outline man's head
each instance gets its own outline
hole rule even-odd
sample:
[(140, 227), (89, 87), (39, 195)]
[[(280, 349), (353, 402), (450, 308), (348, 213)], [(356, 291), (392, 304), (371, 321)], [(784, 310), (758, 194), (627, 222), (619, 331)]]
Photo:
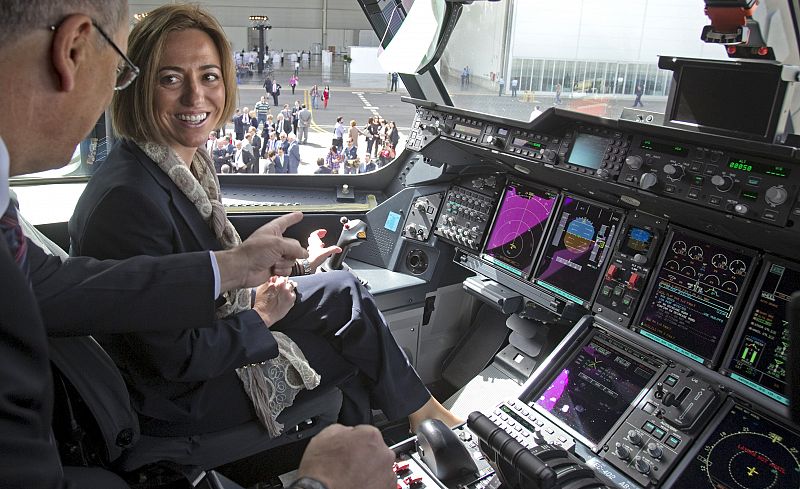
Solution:
[[(117, 66), (127, 66), (117, 49), (124, 51), (127, 44), (127, 2), (123, 0), (3, 0), (0, 4), (0, 86), (3, 96), (0, 100), (0, 132), (8, 148), (11, 158), (10, 174), (15, 175), (59, 167), (68, 161), (76, 146), (87, 134), (110, 102), (117, 80)], [(33, 134), (48, 138), (48, 144), (33, 146), (25, 143)], [(36, 114), (49, 114), (44, 122)]]

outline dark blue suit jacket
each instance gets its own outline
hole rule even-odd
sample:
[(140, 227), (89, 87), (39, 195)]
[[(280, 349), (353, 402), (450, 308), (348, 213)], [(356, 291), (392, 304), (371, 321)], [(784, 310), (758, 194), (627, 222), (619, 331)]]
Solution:
[[(269, 330), (255, 311), (249, 310), (227, 319), (199, 321), (192, 318), (176, 318), (176, 322), (189, 330), (176, 332), (153, 331), (145, 333), (106, 336), (98, 338), (121, 368), (129, 384), (135, 408), (140, 412), (143, 433), (172, 435), (193, 434), (215, 431), (249, 421), (253, 415), (251, 404), (243, 390), (234, 369), (245, 364), (261, 362), (277, 356), (277, 344)], [(166, 174), (135, 145), (123, 142), (111, 152), (107, 161), (96, 171), (80, 199), (69, 225), (73, 253), (103, 258), (122, 258), (142, 254), (158, 256), (191, 251), (218, 250), (222, 247), (198, 211)], [(164, 300), (169, 301), (168, 291)]]
[(288, 153), (286, 156), (286, 164), (288, 169), (288, 173), (293, 174), (297, 174), (301, 158), (300, 153), (299, 145), (296, 140), (295, 142), (291, 143), (289, 147)]

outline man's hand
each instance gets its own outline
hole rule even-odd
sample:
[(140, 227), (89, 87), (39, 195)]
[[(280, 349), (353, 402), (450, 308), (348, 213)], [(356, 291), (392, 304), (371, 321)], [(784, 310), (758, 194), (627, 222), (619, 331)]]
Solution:
[(294, 212), (274, 219), (258, 229), (246, 240), (239, 246), (233, 249), (215, 252), (219, 268), (222, 292), (232, 289), (257, 286), (266, 282), (270, 276), (289, 275), (296, 260), (308, 257), (308, 253), (297, 240), (283, 237), (283, 233), (291, 226), (301, 221), (304, 216), (299, 212)]
[(396, 478), (392, 468), (395, 457), (394, 452), (386, 446), (380, 433), (375, 427), (367, 425), (352, 427), (335, 424), (324, 429), (311, 440), (305, 451), (298, 470), (298, 477), (310, 477), (323, 483), (329, 489), (396, 489)]

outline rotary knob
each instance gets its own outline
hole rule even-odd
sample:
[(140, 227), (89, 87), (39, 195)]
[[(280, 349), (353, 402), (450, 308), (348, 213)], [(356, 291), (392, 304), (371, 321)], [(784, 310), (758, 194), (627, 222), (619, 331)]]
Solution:
[(641, 176), (639, 183), (639, 188), (643, 190), (647, 190), (651, 188), (657, 184), (658, 178), (655, 173), (646, 173)]
[(663, 167), (663, 172), (667, 175), (670, 180), (680, 180), (684, 174), (684, 170), (682, 166), (678, 165), (668, 164)]
[(632, 170), (639, 170), (643, 164), (643, 159), (639, 156), (634, 155), (626, 157), (625, 162), (626, 166)]
[(609, 170), (603, 168), (596, 170), (596, 175), (601, 178), (605, 179), (609, 178), (611, 174), (610, 174)]
[(734, 211), (738, 214), (742, 215), (746, 215), (750, 209), (744, 204), (739, 203), (741, 204), (736, 204), (734, 207)]
[(628, 440), (633, 444), (639, 447), (642, 443), (642, 439), (641, 435), (638, 431), (634, 430), (629, 430), (627, 436)]
[(650, 473), (651, 469), (651, 466), (649, 462), (643, 458), (637, 456), (634, 461), (634, 465), (637, 471), (645, 475)]
[(417, 232), (417, 229), (414, 224), (409, 224), (406, 229), (408, 235), (414, 236)]
[(726, 192), (730, 190), (733, 186), (733, 179), (730, 177), (719, 175), (715, 175), (711, 177), (711, 182), (720, 192)]
[(545, 160), (550, 161), (554, 161), (556, 158), (556, 153), (555, 151), (550, 149), (546, 149), (543, 154)]
[(788, 197), (788, 193), (783, 187), (773, 186), (767, 190), (765, 197), (766, 202), (771, 205), (776, 206), (780, 205), (786, 202)]
[(423, 214), (427, 213), (427, 209), (430, 203), (426, 200), (421, 200), (417, 202), (416, 207), (418, 211), (419, 212)]
[(631, 456), (631, 452), (627, 447), (620, 443), (616, 443), (615, 454), (622, 460), (630, 460)]
[(648, 443), (647, 448), (647, 453), (655, 459), (659, 459), (662, 457), (663, 453), (662, 449), (655, 443), (650, 442), (652, 443)]

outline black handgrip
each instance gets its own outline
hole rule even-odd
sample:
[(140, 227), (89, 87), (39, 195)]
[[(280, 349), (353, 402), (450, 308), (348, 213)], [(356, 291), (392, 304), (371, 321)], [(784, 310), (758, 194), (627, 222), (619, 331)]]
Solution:
[(517, 441), (482, 413), (475, 411), (469, 415), (467, 425), (481, 441), (494, 451), (504, 462), (515, 469), (523, 477), (540, 489), (551, 489), (556, 485), (557, 475), (553, 469), (548, 466), (540, 459)]

